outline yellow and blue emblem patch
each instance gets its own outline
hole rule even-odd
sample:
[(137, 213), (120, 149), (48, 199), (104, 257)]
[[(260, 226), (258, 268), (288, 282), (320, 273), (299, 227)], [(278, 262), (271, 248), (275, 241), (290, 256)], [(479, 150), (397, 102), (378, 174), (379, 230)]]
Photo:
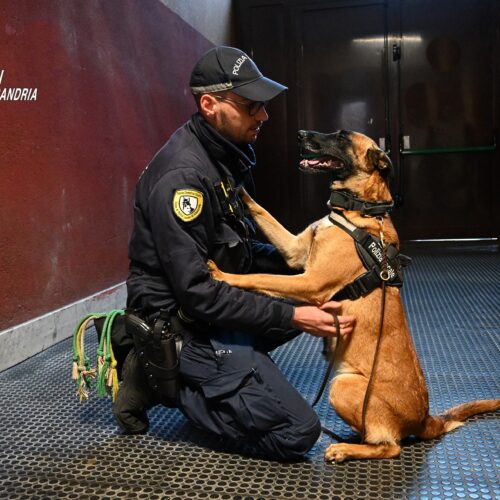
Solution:
[(176, 190), (173, 199), (173, 206), (174, 212), (182, 221), (187, 222), (191, 221), (197, 218), (202, 211), (203, 203), (203, 194), (196, 190), (181, 189), (183, 190)]

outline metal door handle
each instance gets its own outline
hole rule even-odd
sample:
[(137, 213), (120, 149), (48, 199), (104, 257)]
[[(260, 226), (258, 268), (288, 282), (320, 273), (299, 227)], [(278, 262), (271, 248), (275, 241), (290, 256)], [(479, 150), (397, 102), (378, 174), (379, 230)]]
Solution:
[[(449, 148), (417, 148), (413, 149), (406, 147), (404, 142), (400, 144), (400, 154), (405, 156), (416, 155), (442, 154), (465, 153), (490, 152), (496, 151), (496, 135), (493, 135), (493, 140), (491, 145), (477, 146), (447, 147)], [(408, 138), (407, 144), (409, 144), (409, 136), (403, 136)]]
[(495, 144), (484, 146), (458, 147), (442, 148), (432, 148), (410, 149), (406, 149), (400, 148), (400, 154), (405, 156), (416, 155), (441, 154), (463, 153), (484, 152), (492, 152), (496, 150), (496, 142)]

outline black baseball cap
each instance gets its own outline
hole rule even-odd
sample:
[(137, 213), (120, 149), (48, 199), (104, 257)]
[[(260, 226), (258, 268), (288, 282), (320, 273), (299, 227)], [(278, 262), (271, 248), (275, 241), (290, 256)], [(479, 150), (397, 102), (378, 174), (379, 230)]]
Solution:
[(189, 84), (193, 95), (225, 91), (230, 91), (238, 95), (253, 101), (269, 101), (288, 88), (270, 79), (264, 77), (250, 57), (242, 51), (236, 48), (224, 46), (219, 46), (211, 49), (202, 56), (196, 64), (192, 72)]

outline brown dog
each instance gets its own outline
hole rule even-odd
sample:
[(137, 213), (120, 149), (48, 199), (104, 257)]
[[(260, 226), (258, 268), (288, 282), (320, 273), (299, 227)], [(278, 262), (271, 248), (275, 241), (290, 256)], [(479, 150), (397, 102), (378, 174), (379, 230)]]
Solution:
[[(392, 260), (389, 269), (392, 278), (387, 282), (383, 328), (376, 367), (365, 412), (363, 408), (376, 348), (382, 296), (380, 279), (375, 289), (368, 291), (361, 286), (363, 296), (346, 298), (344, 287), (367, 271), (355, 248), (351, 234), (328, 216), (312, 224), (297, 236), (291, 234), (244, 192), (243, 199), (256, 223), (284, 257), (291, 268), (302, 270), (301, 274), (287, 276), (258, 274), (238, 275), (221, 272), (212, 261), (209, 266), (213, 277), (238, 287), (318, 305), (329, 300), (341, 291), (342, 314), (357, 316), (355, 330), (345, 339), (340, 338), (334, 354), (335, 375), (330, 390), (330, 401), (336, 412), (356, 431), (362, 433), (365, 415), (364, 444), (339, 443), (330, 445), (325, 452), (325, 459), (340, 461), (357, 458), (388, 458), (400, 456), (400, 440), (411, 435), (424, 439), (432, 439), (459, 426), (467, 417), (500, 408), (500, 400), (483, 400), (466, 403), (453, 408), (438, 416), (429, 416), (428, 391), (407, 325), (398, 287), (397, 278), (399, 272), (397, 260)], [(331, 134), (300, 131), (299, 136), (302, 157), (301, 168), (310, 172), (329, 171), (334, 175), (330, 205), (333, 217), (354, 229), (361, 228), (375, 236), (381, 236), (385, 244), (399, 245), (396, 232), (386, 211), (392, 199), (387, 184), (387, 178), (392, 166), (390, 160), (371, 139), (359, 133), (342, 131)]]

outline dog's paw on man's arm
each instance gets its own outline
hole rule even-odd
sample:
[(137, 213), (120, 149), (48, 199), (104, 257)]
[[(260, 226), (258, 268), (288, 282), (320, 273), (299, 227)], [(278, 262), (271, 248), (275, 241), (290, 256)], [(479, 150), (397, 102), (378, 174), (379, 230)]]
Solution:
[(223, 281), (223, 273), (218, 267), (214, 261), (210, 260), (207, 261), (207, 266), (211, 276), (214, 280)]

